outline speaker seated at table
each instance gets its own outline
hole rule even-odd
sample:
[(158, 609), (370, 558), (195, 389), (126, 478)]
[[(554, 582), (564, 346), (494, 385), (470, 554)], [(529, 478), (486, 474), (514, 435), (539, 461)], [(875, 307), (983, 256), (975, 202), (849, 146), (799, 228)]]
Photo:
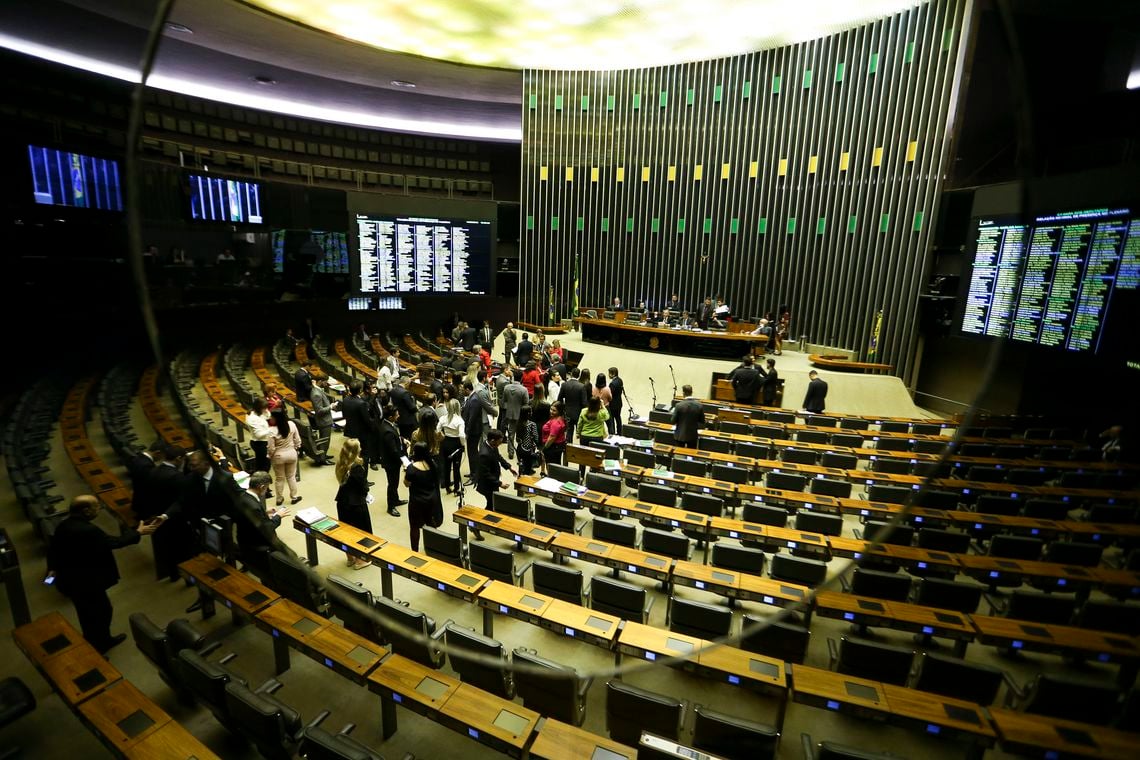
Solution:
[(904, 574), (874, 570), (857, 567), (852, 574), (848, 591), (855, 595), (903, 602), (907, 601), (911, 591), (911, 578)]
[(327, 578), (328, 584), (328, 596), (331, 614), (340, 620), (345, 628), (371, 641), (383, 644), (385, 639), (373, 611), (374, 603), (373, 593), (361, 584), (331, 573)]
[(880, 753), (834, 742), (822, 741), (816, 744), (808, 733), (802, 733), (801, 738), (803, 749), (803, 756), (805, 760), (907, 760), (903, 757), (892, 753)]
[(469, 570), (512, 585), (520, 585), (522, 572), (525, 572), (525, 568), (516, 571), (513, 562), (513, 555), (511, 551), (488, 546), (483, 543), (469, 542), (468, 546)]
[(1073, 625), (1090, 630), (1103, 631), (1133, 636), (1140, 630), (1140, 605), (1115, 601), (1089, 599), (1081, 606)]
[(867, 487), (866, 498), (871, 501), (876, 502), (894, 504), (905, 504), (913, 492), (912, 488), (900, 486), (894, 486), (879, 484), (873, 484)]
[(594, 471), (588, 471), (586, 477), (585, 484), (588, 489), (609, 495), (620, 496), (622, 488), (621, 478), (617, 476), (606, 473)]
[(829, 479), (820, 476), (810, 479), (810, 493), (827, 496), (835, 498), (849, 498), (852, 490), (852, 485), (849, 481)]
[(577, 520), (577, 511), (537, 501), (534, 505), (534, 522), (538, 525), (576, 534), (580, 534), (587, 522)]
[(740, 649), (790, 662), (803, 664), (811, 637), (810, 629), (793, 621), (776, 619), (774, 615), (768, 617), (745, 614), (742, 621)]
[(385, 642), (391, 646), (393, 652), (428, 667), (435, 669), (441, 668), (446, 663), (446, 654), (438, 642), (446, 632), (441, 627), (437, 632), (435, 620), (423, 612), (411, 609), (406, 605), (383, 596), (374, 598), (375, 612), (380, 621), (380, 626)]
[(334, 735), (317, 725), (313, 721), (304, 729), (298, 755), (308, 760), (383, 760), (383, 757), (364, 744), (351, 737), (350, 732), (355, 729), (355, 724), (349, 723)]
[(646, 552), (668, 556), (678, 559), (687, 560), (691, 555), (691, 541), (683, 535), (651, 528), (645, 528), (642, 532), (641, 549)]
[(1112, 724), (1120, 708), (1120, 692), (1115, 686), (1040, 672), (1032, 681), (1019, 689), (1012, 684), (1006, 696), (1005, 707), (1032, 714), (1105, 726)]
[(949, 580), (927, 577), (920, 582), (913, 603), (920, 605), (970, 614), (976, 611), (984, 591), (984, 587), (971, 583), (959, 583)]
[(439, 559), (459, 567), (467, 567), (467, 557), (460, 535), (448, 533), (437, 528), (426, 525), (422, 527), (423, 552), (431, 557)]
[(685, 712), (685, 702), (674, 697), (640, 688), (619, 680), (609, 680), (606, 685), (606, 728), (611, 739), (630, 746), (636, 746), (643, 730), (674, 741), (678, 739)]
[(915, 653), (913, 649), (842, 636), (837, 646), (834, 639), (828, 639), (829, 666), (838, 673), (901, 686), (905, 685), (909, 678)]
[(1016, 620), (1057, 625), (1069, 625), (1075, 611), (1076, 601), (1072, 596), (1042, 593), (1031, 591), (1014, 590), (1009, 596), (984, 595), (990, 609), (990, 613)]
[(987, 706), (993, 704), (1006, 677), (1001, 669), (966, 661), (960, 658), (924, 651), (919, 657), (918, 672), (912, 688)]
[(267, 584), (276, 592), (311, 611), (324, 616), (328, 616), (328, 603), (324, 589), (319, 580), (307, 564), (292, 555), (279, 551), (274, 551), (269, 554), (270, 577)]
[(852, 470), (857, 469), (859, 461), (857, 455), (835, 452), (824, 452), (821, 458), (820, 465), (824, 467), (834, 468), (846, 470)]
[(512, 653), (516, 694), (522, 698), (525, 707), (547, 717), (575, 726), (582, 726), (586, 713), (588, 691), (594, 680), (592, 676), (582, 679), (574, 668), (539, 656), (535, 650), (518, 647)]
[(157, 669), (160, 677), (174, 692), (182, 702), (192, 702), (193, 696), (181, 679), (181, 673), (177, 663), (177, 653), (183, 649), (201, 652), (206, 648), (206, 638), (186, 620), (182, 619), (171, 621), (165, 629), (158, 627), (145, 613), (138, 612), (130, 614), (129, 623), (132, 637), (137, 648)]
[(892, 525), (886, 521), (866, 520), (862, 534), (864, 540), (887, 544), (906, 546), (912, 545), (915, 532), (914, 527), (904, 524)]
[(765, 485), (769, 488), (799, 492), (803, 492), (807, 484), (808, 478), (802, 475), (788, 473), (768, 471), (765, 476)]
[(530, 500), (504, 491), (497, 491), (492, 494), (491, 511), (518, 518), (525, 521), (531, 521), (530, 508), (531, 504)]
[(695, 705), (692, 732), (692, 746), (696, 749), (730, 760), (774, 760), (780, 734), (777, 728), (712, 710), (704, 705)]
[(726, 607), (670, 596), (666, 616), (670, 631), (702, 639), (711, 640), (727, 639), (731, 634), (733, 616), (731, 610)]
[(586, 594), (590, 607), (594, 610), (643, 624), (647, 623), (649, 613), (655, 600), (646, 588), (597, 574), (592, 579)]
[(217, 661), (208, 661), (200, 654), (190, 649), (184, 649), (178, 653), (177, 662), (180, 678), (197, 703), (206, 706), (223, 727), (238, 736), (241, 730), (229, 709), (226, 698), (226, 685), (232, 681), (244, 685), (248, 685), (246, 680), (226, 666), (237, 655), (229, 654)]
[(584, 578), (582, 570), (574, 568), (567, 568), (536, 559), (530, 566), (531, 577), (534, 591), (581, 606), (583, 599), (583, 584)]
[(509, 700), (514, 698), (515, 690), (514, 678), (508, 655), (501, 642), (449, 621), (444, 627), (446, 644), (448, 648), (451, 666), (457, 673), (462, 681)]
[(255, 692), (249, 689), (247, 685), (236, 681), (232, 681), (226, 684), (225, 690), (227, 707), (231, 716), (239, 728), (239, 734), (255, 745), (260, 755), (268, 760), (291, 760), (295, 755), (302, 736), (304, 727), (299, 712), (271, 695), (282, 685), (277, 681), (270, 688), (262, 688)]
[(596, 517), (592, 520), (591, 529), (592, 537), (598, 540), (634, 548), (637, 544), (637, 530), (635, 524), (618, 520), (611, 520), (606, 518)]

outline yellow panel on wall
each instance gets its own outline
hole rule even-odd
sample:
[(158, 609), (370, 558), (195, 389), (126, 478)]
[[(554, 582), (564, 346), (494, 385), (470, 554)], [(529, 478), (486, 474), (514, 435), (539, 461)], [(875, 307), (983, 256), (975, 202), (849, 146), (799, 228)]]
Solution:
[(912, 141), (908, 143), (906, 158), (907, 162), (913, 162), (916, 158), (918, 146), (918, 141)]
[(721, 179), (725, 180), (729, 179), (731, 171), (729, 163), (723, 163), (721, 167)]
[(756, 178), (758, 175), (759, 165), (759, 161), (751, 161), (749, 167), (749, 178)]
[(788, 164), (788, 158), (780, 158), (778, 166), (778, 176), (784, 176), (787, 174)]
[(568, 182), (572, 182), (574, 178), (574, 167), (568, 165), (565, 169), (565, 180)]
[(882, 162), (883, 152), (883, 146), (876, 146), (873, 153), (872, 166), (877, 167), (881, 166)]
[(641, 172), (641, 178), (642, 182), (648, 182), (650, 178), (650, 167), (644, 165)]
[(841, 153), (839, 164), (839, 170), (844, 171), (848, 170), (849, 166), (850, 158), (850, 152), (845, 151)]
[(667, 172), (667, 181), (672, 182), (676, 180), (676, 165), (669, 165)]
[(617, 167), (616, 172), (616, 182), (623, 182), (625, 175), (624, 167)]
[(591, 167), (591, 182), (599, 182), (599, 167)]
[(693, 174), (694, 181), (698, 181), (702, 180), (703, 176), (703, 164), (697, 164), (694, 168), (694, 176)]
[(540, 167), (540, 181), (548, 181), (548, 167), (544, 165)]
[(818, 166), (818, 156), (814, 155), (809, 158), (808, 167), (808, 173), (812, 174), (816, 173)]

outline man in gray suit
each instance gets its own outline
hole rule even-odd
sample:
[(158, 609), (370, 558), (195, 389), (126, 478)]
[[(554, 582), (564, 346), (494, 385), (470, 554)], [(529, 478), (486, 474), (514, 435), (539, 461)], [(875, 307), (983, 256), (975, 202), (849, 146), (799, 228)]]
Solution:
[(507, 439), (508, 457), (513, 458), (515, 454), (515, 429), (523, 406), (529, 403), (530, 397), (525, 387), (519, 382), (521, 375), (520, 370), (506, 370), (504, 374), (510, 373), (510, 380), (504, 387), (499, 396), (501, 415), (504, 420), (503, 428)]

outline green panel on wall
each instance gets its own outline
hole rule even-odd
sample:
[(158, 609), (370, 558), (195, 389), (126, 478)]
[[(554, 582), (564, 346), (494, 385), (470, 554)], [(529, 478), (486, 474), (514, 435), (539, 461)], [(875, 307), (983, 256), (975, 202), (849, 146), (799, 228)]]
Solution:
[(850, 215), (848, 221), (847, 229), (848, 233), (852, 234), (856, 232), (857, 228), (857, 215)]
[(536, 93), (530, 93), (528, 100), (529, 108), (532, 110), (536, 109), (538, 100)]
[(581, 95), (581, 111), (589, 111), (589, 95)]
[(913, 231), (917, 232), (921, 231), (924, 217), (924, 212), (918, 210), (915, 214), (913, 225)]
[(660, 217), (653, 217), (651, 220), (651, 233), (658, 233), (660, 230)]
[(694, 104), (695, 97), (695, 93), (694, 89), (690, 88), (686, 90), (686, 105), (691, 106)]
[(609, 231), (609, 217), (602, 217), (601, 222), (601, 231), (604, 233)]
[(730, 219), (730, 234), (738, 234), (739, 230), (739, 218), (734, 217)]
[(842, 82), (844, 78), (845, 72), (845, 62), (841, 61), (836, 63), (835, 78), (835, 82)]
[(534, 215), (527, 215), (526, 220), (526, 229), (530, 230), (534, 230)]
[(554, 102), (556, 112), (563, 109), (563, 96), (560, 94), (556, 94)]
[(772, 93), (777, 95), (780, 91), (781, 83), (781, 79), (780, 75), (773, 75), (772, 80)]
[(803, 89), (810, 89), (812, 85), (812, 81), (813, 75), (811, 69), (805, 69), (803, 77)]
[(551, 216), (551, 230), (556, 232), (559, 228), (559, 216)]
[(750, 98), (751, 92), (751, 84), (750, 80), (744, 80), (742, 87), (742, 98), (746, 99)]
[(942, 49), (944, 53), (950, 50), (953, 41), (954, 31), (953, 27), (948, 27), (944, 30), (942, 42)]
[(913, 62), (914, 58), (915, 48), (915, 41), (909, 41), (906, 46), (904, 57), (904, 62), (909, 64)]
[(874, 74), (877, 72), (879, 61), (879, 52), (872, 52), (870, 56), (869, 64), (868, 69), (868, 74)]
[(610, 94), (611, 95), (607, 95), (607, 111), (613, 111), (615, 107), (615, 100), (616, 100), (614, 95)]
[(668, 95), (667, 91), (663, 90), (659, 94), (659, 107), (663, 108), (667, 107), (668, 101)]
[(635, 110), (640, 108), (641, 102), (641, 93), (633, 93), (632, 104)]
[(706, 234), (710, 234), (712, 231), (712, 218), (706, 217), (703, 223), (703, 232)]
[(634, 231), (634, 217), (627, 217), (626, 222), (626, 232), (630, 233)]
[(576, 231), (583, 231), (585, 226), (584, 221), (584, 217), (578, 216), (576, 220)]
[(721, 102), (723, 97), (723, 85), (719, 84), (714, 86), (713, 101), (715, 102)]
[(686, 221), (683, 217), (678, 219), (677, 226), (677, 233), (684, 233), (686, 225)]
[(760, 217), (758, 220), (758, 224), (757, 228), (758, 234), (766, 234), (767, 226), (768, 226), (766, 217)]
[(826, 217), (820, 217), (817, 222), (817, 235), (821, 235), (825, 233), (826, 227)]
[(879, 229), (881, 233), (887, 232), (889, 228), (890, 217), (890, 213), (884, 213), (881, 215)]
[(788, 218), (787, 222), (786, 231), (788, 235), (793, 235), (796, 230), (796, 226), (797, 222), (796, 217), (793, 216)]

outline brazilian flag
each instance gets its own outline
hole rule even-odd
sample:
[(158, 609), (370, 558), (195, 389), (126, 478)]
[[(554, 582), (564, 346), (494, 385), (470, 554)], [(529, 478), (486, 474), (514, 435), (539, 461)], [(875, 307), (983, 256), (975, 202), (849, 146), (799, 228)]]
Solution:
[(547, 324), (551, 325), (555, 324), (555, 313), (554, 290), (552, 284), (549, 288), (548, 300), (549, 308), (548, 316), (549, 318)]

